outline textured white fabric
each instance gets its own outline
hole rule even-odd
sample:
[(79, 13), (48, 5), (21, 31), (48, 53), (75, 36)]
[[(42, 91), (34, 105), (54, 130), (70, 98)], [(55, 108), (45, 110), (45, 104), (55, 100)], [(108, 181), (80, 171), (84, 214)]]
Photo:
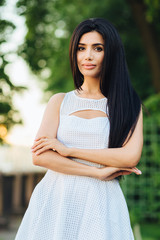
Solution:
[[(119, 181), (115, 179), (111, 181), (102, 181), (90, 177), (76, 176), (59, 173), (54, 171), (48, 170), (44, 177), (34, 190), (27, 210), (20, 226), (15, 240), (134, 240), (130, 222), (128, 210), (125, 199), (119, 184)], [(86, 109), (100, 110), (106, 113), (107, 98), (97, 100), (79, 97), (74, 91), (67, 92), (62, 102), (60, 109), (60, 121), (57, 134), (57, 138), (63, 143), (69, 147), (73, 146), (77, 148), (102, 149), (108, 147), (109, 125), (109, 121), (107, 117), (98, 117), (91, 119), (85, 119), (70, 114), (80, 110), (88, 110)], [(74, 158), (71, 159), (93, 166), (102, 167), (102, 165)]]

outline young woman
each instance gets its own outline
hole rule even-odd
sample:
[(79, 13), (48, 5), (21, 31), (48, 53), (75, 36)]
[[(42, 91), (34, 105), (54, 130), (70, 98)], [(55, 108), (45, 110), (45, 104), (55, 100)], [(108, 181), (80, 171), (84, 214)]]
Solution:
[(36, 187), (32, 195), (29, 205), (16, 236), (16, 240), (130, 240), (134, 239), (130, 223), (128, 209), (117, 177), (134, 173), (138, 175), (142, 173), (136, 167), (140, 159), (143, 144), (142, 115), (141, 103), (139, 98), (131, 85), (126, 63), (124, 51), (119, 35), (113, 25), (106, 20), (97, 18), (86, 20), (79, 24), (73, 33), (70, 44), (70, 61), (75, 85), (75, 89), (66, 93), (59, 93), (52, 96), (47, 105), (40, 128), (38, 132), (32, 148), (33, 163), (36, 165), (46, 167), (48, 170), (45, 176)]

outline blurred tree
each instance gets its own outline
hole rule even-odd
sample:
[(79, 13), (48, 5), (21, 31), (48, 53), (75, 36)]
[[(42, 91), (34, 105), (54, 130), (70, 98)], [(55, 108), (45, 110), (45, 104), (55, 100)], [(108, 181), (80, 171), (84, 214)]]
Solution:
[[(152, 65), (153, 60), (157, 64), (156, 58), (158, 54), (151, 56), (148, 52), (148, 50), (144, 44), (144, 38), (140, 35), (136, 24), (137, 22), (135, 16), (131, 10), (133, 7), (132, 1), (118, 0), (111, 0), (98, 2), (94, 0), (82, 0), (75, 2), (72, 0), (68, 1), (64, 0), (55, 1), (47, 0), (18, 0), (17, 7), (18, 13), (25, 16), (28, 30), (24, 44), (19, 49), (19, 53), (29, 64), (34, 73), (38, 74), (45, 91), (45, 95), (47, 99), (52, 93), (60, 91), (67, 91), (73, 88), (73, 83), (70, 70), (68, 53), (69, 43), (69, 39), (74, 29), (79, 22), (90, 17), (99, 17), (106, 18), (112, 22), (116, 27), (120, 34), (126, 50), (126, 55), (133, 84), (136, 89), (143, 100), (160, 89), (157, 82), (159, 77), (157, 69)], [(139, 1), (146, 5), (144, 11), (146, 17), (143, 20), (150, 26), (149, 16), (153, 15), (152, 7), (153, 7), (150, 0)], [(158, 22), (152, 20), (152, 23), (155, 27), (154, 35), (158, 41), (158, 35), (160, 31)], [(159, 52), (159, 47), (158, 42), (154, 46), (156, 54)], [(149, 36), (153, 37), (153, 31), (151, 31)], [(158, 11), (156, 5), (154, 10)], [(158, 13), (156, 19), (160, 18), (159, 17)]]
[(159, 12), (160, 8), (160, 1), (158, 0), (143, 0), (145, 1), (139, 0), (128, 0), (126, 1), (130, 4), (135, 21), (140, 31), (141, 36), (143, 43), (148, 59), (152, 74), (152, 80), (154, 88), (155, 88), (156, 92), (160, 92), (160, 46), (159, 42), (160, 34), (160, 30), (159, 26), (160, 16)]
[[(16, 93), (21, 92), (25, 89), (27, 89), (21, 86), (15, 86), (11, 81), (9, 77), (6, 72), (6, 66), (10, 63), (9, 58), (9, 56), (14, 53), (6, 50), (5, 46), (7, 42), (15, 28), (15, 25), (9, 21), (2, 19), (1, 14), (0, 15), (0, 144), (4, 142), (5, 137), (9, 129), (16, 124), (21, 124), (22, 120), (20, 116), (19, 111), (14, 107), (13, 102), (13, 97)], [(4, 0), (0, 2), (0, 10), (1, 12), (1, 7), (4, 6), (5, 2)]]

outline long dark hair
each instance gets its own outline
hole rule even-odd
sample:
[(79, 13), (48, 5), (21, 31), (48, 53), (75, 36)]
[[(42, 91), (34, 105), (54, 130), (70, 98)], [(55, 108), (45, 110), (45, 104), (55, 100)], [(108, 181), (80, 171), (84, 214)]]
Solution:
[[(100, 80), (100, 89), (103, 95), (108, 99), (107, 103), (109, 111), (110, 128), (109, 143), (109, 147), (112, 148), (121, 147), (124, 143), (126, 139), (129, 140), (135, 128), (138, 118), (140, 111), (141, 106), (141, 102), (137, 94), (133, 88), (131, 84), (130, 78), (126, 61), (124, 48), (122, 42), (118, 33), (114, 26), (108, 21), (104, 19), (98, 18), (91, 18), (80, 23), (75, 29), (71, 38), (69, 51), (70, 55), (70, 61), (74, 82), (75, 87), (80, 90), (84, 80), (83, 76), (78, 68), (77, 61), (77, 54), (78, 44), (82, 35), (88, 32), (95, 31), (101, 34), (103, 38), (105, 43), (104, 50), (104, 57)], [(127, 139), (128, 134), (129, 134), (129, 138)]]

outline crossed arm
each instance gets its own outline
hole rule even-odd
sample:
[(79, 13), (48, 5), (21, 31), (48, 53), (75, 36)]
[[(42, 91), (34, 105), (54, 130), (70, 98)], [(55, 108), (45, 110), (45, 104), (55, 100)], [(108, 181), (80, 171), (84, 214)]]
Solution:
[(94, 162), (109, 166), (116, 167), (135, 167), (138, 163), (140, 159), (142, 151), (143, 143), (143, 122), (142, 109), (141, 109), (138, 121), (135, 129), (132, 136), (129, 140), (123, 147), (119, 148), (94, 149), (90, 150), (91, 149), (80, 149), (74, 148), (68, 149), (68, 156), (70, 156), (84, 159), (85, 160)]
[[(142, 135), (142, 110), (136, 127), (136, 128), (131, 138), (127, 144), (123, 148), (107, 149), (86, 149), (68, 148), (56, 139), (56, 135), (59, 121), (59, 113), (60, 105), (63, 99), (64, 94), (60, 93), (54, 95), (49, 101), (43, 117), (41, 125), (36, 137), (35, 141), (32, 147), (32, 152), (33, 163), (36, 165), (42, 166), (52, 170), (66, 174), (94, 177), (103, 180), (109, 180), (121, 175), (127, 175), (132, 173), (141, 174), (135, 166), (136, 166), (139, 160), (141, 154), (143, 138)], [(103, 168), (98, 169), (98, 168), (79, 163), (72, 160), (67, 157), (73, 157), (82, 159), (102, 164), (108, 166)], [(137, 144), (138, 138), (139, 140)]]

